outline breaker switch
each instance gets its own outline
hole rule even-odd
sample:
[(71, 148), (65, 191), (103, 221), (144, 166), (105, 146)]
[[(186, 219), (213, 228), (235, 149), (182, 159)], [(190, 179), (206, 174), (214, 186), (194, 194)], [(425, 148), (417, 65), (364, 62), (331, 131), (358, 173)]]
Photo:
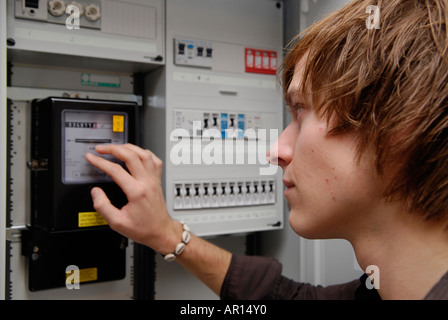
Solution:
[(178, 46), (178, 54), (183, 55), (185, 54), (185, 44), (183, 43), (179, 43)]
[(211, 48), (207, 48), (206, 51), (206, 57), (211, 58), (212, 57), (212, 53), (213, 49)]

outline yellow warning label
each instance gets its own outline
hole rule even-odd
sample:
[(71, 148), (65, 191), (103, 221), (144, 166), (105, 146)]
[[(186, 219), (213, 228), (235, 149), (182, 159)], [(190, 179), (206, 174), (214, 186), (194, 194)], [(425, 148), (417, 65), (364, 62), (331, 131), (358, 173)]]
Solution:
[(79, 212), (78, 215), (78, 227), (89, 227), (96, 226), (107, 225), (107, 222), (99, 213), (95, 212)]
[[(98, 270), (95, 266), (94, 268), (88, 268), (76, 270), (73, 270), (72, 273), (66, 273), (66, 282), (69, 281), (73, 284), (76, 283), (94, 281), (98, 280)], [(71, 278), (68, 280), (69, 276)]]
[(98, 269), (96, 268), (86, 268), (84, 269), (80, 269), (79, 272), (79, 281), (81, 282), (96, 281), (98, 278)]
[(113, 115), (113, 127), (112, 125), (113, 132), (124, 132), (124, 115)]

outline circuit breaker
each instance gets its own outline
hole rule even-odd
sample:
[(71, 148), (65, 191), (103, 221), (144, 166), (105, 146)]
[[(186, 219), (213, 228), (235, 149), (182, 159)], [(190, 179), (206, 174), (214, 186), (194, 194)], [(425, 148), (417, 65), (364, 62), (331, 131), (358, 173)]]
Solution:
[[(105, 221), (94, 209), (89, 191), (95, 186), (101, 187), (108, 195), (114, 205), (121, 208), (128, 201), (120, 188), (105, 174), (88, 163), (84, 156), (88, 152), (95, 153), (95, 147), (99, 144), (138, 143), (137, 104), (130, 102), (74, 99), (50, 97), (50, 98), (32, 101), (32, 158), (29, 164), (31, 171), (31, 217), (30, 226), (22, 233), (22, 254), (29, 258), (29, 289), (33, 291), (57, 287), (66, 286), (66, 271), (68, 267), (77, 266), (79, 282), (89, 283), (121, 279), (125, 276), (125, 262), (127, 239), (110, 229)], [(110, 161), (120, 161), (110, 156), (106, 156)]]

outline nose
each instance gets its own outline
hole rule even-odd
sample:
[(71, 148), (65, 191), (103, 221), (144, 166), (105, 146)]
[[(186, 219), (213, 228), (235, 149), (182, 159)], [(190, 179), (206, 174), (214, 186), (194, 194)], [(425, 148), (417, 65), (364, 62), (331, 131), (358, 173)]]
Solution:
[(284, 169), (292, 160), (294, 151), (294, 147), (298, 132), (297, 124), (292, 121), (285, 129), (267, 153), (266, 157), (268, 161), (273, 165), (278, 165)]

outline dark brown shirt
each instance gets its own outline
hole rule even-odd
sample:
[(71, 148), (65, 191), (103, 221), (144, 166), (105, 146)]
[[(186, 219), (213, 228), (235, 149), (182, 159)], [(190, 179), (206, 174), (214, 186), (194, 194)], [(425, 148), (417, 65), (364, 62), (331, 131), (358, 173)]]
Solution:
[[(295, 282), (281, 275), (282, 269), (282, 265), (276, 260), (272, 258), (253, 256), (233, 255), (232, 260), (222, 286), (221, 293), (221, 299), (250, 300), (265, 300), (278, 299), (289, 300), (293, 299), (320, 300), (346, 300), (381, 299), (375, 288), (370, 290), (366, 287), (365, 282), (368, 275), (364, 275), (359, 279), (343, 284), (325, 287)], [(448, 271), (435, 286), (430, 290), (424, 299), (448, 300)]]

